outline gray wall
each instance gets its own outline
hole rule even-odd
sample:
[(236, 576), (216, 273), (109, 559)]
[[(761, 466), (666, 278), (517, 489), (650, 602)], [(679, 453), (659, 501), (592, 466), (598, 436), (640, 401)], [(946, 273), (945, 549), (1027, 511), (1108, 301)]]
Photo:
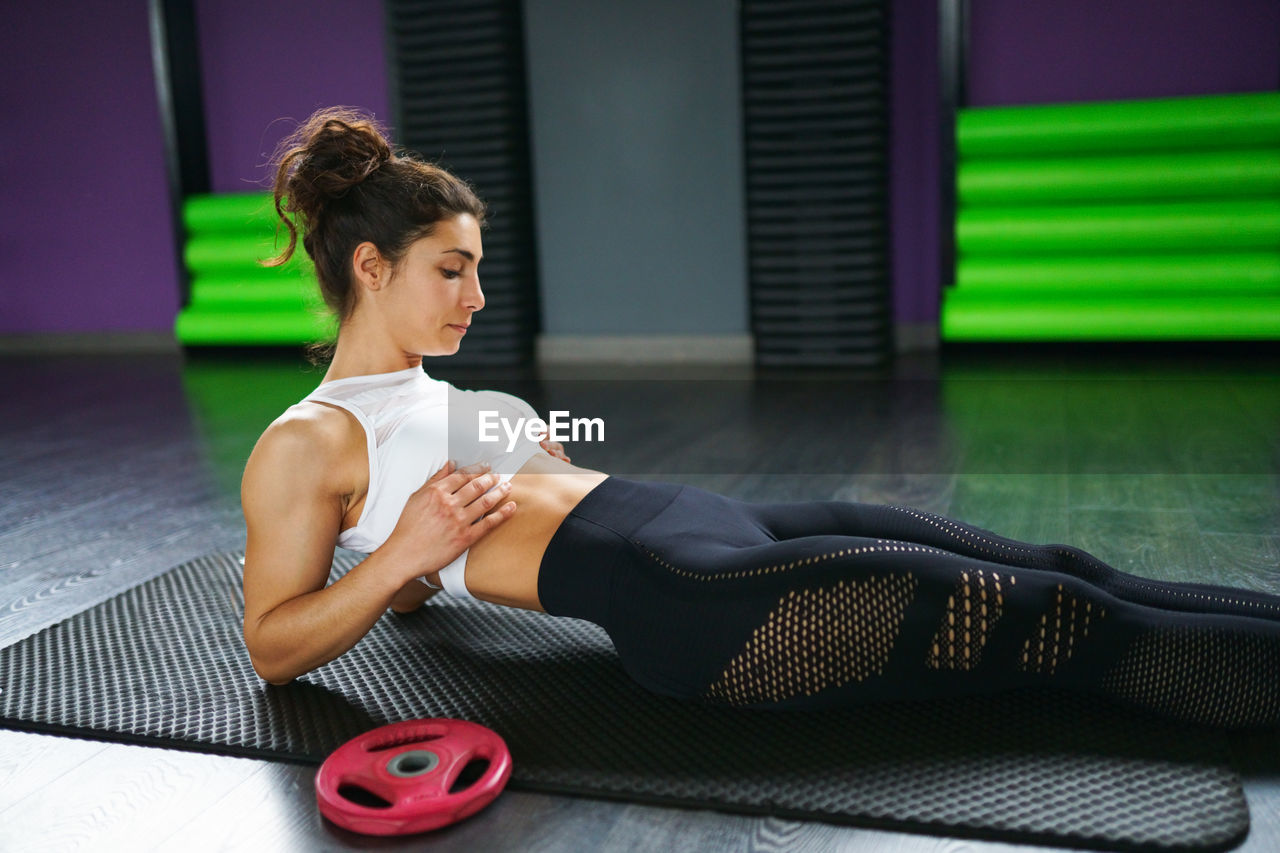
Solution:
[(645, 2), (601, 3), (596, 0), (524, 0), (543, 330), (547, 335), (741, 335), (749, 329), (735, 0), (649, 0)]

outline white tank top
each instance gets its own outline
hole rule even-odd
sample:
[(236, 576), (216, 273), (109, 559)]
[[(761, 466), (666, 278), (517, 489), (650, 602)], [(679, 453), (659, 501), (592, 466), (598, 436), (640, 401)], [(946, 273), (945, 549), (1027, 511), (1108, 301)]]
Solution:
[[(503, 392), (462, 390), (427, 375), (419, 366), (400, 371), (350, 377), (323, 383), (303, 400), (328, 403), (352, 413), (366, 433), (369, 464), (369, 487), (358, 524), (340, 533), (337, 545), (367, 554), (380, 547), (392, 532), (410, 495), (451, 458), (460, 466), (487, 461), (503, 483), (510, 479), (530, 457), (543, 450), (537, 441), (527, 438), (522, 426), (514, 439), (507, 430), (516, 430), (519, 420), (539, 417), (534, 409), (521, 399)], [(471, 597), (464, 580), (467, 550), (439, 572), (445, 592), (458, 597)], [(481, 441), (482, 412), (487, 423), (486, 436), (497, 440)]]

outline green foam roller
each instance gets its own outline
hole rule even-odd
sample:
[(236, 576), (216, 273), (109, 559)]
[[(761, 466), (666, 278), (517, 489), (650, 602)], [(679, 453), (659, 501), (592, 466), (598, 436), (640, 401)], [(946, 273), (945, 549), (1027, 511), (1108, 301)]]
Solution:
[(1022, 157), (1040, 154), (1098, 152), (1263, 148), (1280, 146), (1280, 92), (1255, 93), (1125, 101), (973, 108), (958, 111), (956, 126), (957, 157), (963, 160), (980, 157)]
[(258, 231), (273, 232), (280, 221), (274, 210), (273, 196), (269, 193), (257, 192), (234, 194), (195, 195), (185, 198), (183, 205), (183, 222), (187, 230), (191, 233), (237, 231)]
[(301, 278), (247, 279), (243, 278), (197, 277), (192, 280), (190, 304), (200, 309), (253, 311), (264, 310), (302, 310), (321, 307), (323, 303), (314, 281)]
[(202, 311), (188, 308), (179, 313), (174, 327), (178, 341), (188, 345), (266, 345), (299, 344), (332, 339), (336, 333), (336, 324), (332, 317), (303, 310), (248, 313), (237, 311)]
[(296, 275), (311, 268), (310, 261), (302, 251), (296, 251), (282, 267), (264, 267), (258, 262), (277, 255), (284, 246), (277, 246), (271, 233), (248, 232), (199, 234), (189, 237), (184, 248), (184, 262), (188, 270), (197, 275), (240, 271), (247, 275), (257, 271), (276, 272), (289, 271)]
[(1195, 198), (1269, 196), (1280, 196), (1280, 149), (1272, 151), (1222, 151), (1176, 154), (1006, 160), (980, 160), (960, 163), (957, 172), (957, 197), (960, 204), (1002, 205), (1006, 204)]
[(945, 293), (940, 319), (940, 337), (947, 341), (1124, 340), (1235, 339), (1280, 339), (1280, 296), (1236, 296), (1092, 299), (1087, 301), (1067, 299), (1001, 300), (967, 297), (958, 286)]
[(1270, 253), (1258, 252), (1225, 253), (1208, 255), (1058, 256), (1014, 257), (981, 255), (961, 258), (957, 265), (956, 286), (968, 295), (983, 292), (1013, 294), (1029, 292), (1068, 291), (1083, 293), (1121, 289), (1185, 293), (1204, 292), (1280, 294), (1280, 251)]
[(956, 246), (960, 253), (1016, 254), (1021, 253), (1139, 252), (1152, 250), (1195, 251), (1230, 249), (1272, 249), (1280, 244), (1280, 201), (1173, 203), (1158, 205), (1073, 206), (1024, 208), (961, 208), (956, 220)]
[(194, 277), (233, 277), (247, 280), (270, 281), (283, 278), (291, 280), (300, 279), (315, 282), (314, 270), (309, 262), (292, 259), (280, 267), (267, 267), (260, 265), (254, 257), (238, 259), (230, 257), (225, 257), (211, 262), (204, 263), (194, 268), (188, 266), (188, 272)]

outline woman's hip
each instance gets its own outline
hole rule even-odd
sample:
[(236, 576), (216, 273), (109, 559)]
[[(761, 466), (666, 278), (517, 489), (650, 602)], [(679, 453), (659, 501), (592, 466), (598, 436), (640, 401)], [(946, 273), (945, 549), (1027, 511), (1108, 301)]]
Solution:
[(636, 552), (631, 537), (638, 528), (663, 511), (685, 487), (678, 484), (634, 481), (610, 476), (585, 495), (563, 519), (544, 551), (539, 567), (537, 583), (538, 597), (544, 610), (553, 615), (583, 618), (605, 626), (608, 620), (611, 590), (616, 573), (625, 570)]

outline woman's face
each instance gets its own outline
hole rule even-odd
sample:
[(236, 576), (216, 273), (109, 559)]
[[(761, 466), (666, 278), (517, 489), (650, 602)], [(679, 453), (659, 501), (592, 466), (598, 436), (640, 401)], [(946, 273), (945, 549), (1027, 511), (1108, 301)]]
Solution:
[(437, 223), (432, 234), (413, 243), (402, 259), (384, 292), (385, 313), (392, 331), (406, 352), (432, 356), (453, 354), (457, 351), (475, 312), (483, 308), (485, 301), (480, 286), (477, 268), (483, 256), (479, 224), (471, 214), (462, 214)]

